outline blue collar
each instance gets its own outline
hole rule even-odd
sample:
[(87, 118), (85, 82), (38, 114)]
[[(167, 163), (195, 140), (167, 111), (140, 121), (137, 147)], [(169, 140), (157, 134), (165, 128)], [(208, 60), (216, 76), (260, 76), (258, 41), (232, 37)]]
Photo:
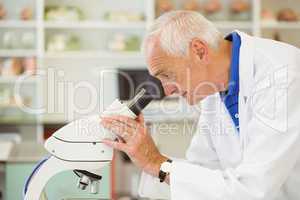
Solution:
[(239, 55), (240, 53), (241, 39), (237, 32), (233, 32), (224, 39), (231, 41), (232, 41), (232, 52), (230, 72), (230, 78), (229, 83), (228, 90), (227, 94), (230, 95), (238, 94), (239, 92)]
[(224, 39), (231, 41), (232, 41), (232, 53), (231, 57), (230, 76), (228, 90), (225, 92), (220, 92), (220, 94), (221, 98), (225, 105), (229, 113), (238, 132), (239, 134), (239, 116), (238, 118), (239, 111), (238, 107), (239, 93), (239, 57), (240, 53), (241, 39), (239, 35), (235, 32), (233, 32)]

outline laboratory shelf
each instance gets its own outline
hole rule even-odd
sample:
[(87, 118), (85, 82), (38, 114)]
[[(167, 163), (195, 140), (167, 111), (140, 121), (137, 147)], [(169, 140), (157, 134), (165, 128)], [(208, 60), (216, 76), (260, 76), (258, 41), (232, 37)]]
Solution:
[(299, 29), (300, 31), (300, 22), (278, 22), (274, 21), (276, 22), (262, 22), (261, 24), (261, 28), (266, 29)]
[(30, 75), (26, 76), (28, 75), (21, 75), (19, 76), (14, 76), (8, 77), (0, 76), (0, 85), (1, 83), (8, 84), (14, 84), (19, 83), (24, 84), (24, 83), (28, 84), (37, 83), (38, 80), (34, 77), (33, 77)]
[(113, 59), (142, 59), (144, 58), (142, 54), (139, 52), (117, 52), (99, 51), (68, 51), (64, 52), (46, 52), (45, 54), (45, 58), (51, 59), (52, 58), (94, 58)]
[(37, 50), (31, 49), (0, 49), (0, 57), (32, 57), (37, 56)]
[(146, 23), (144, 22), (119, 22), (99, 21), (88, 21), (68, 22), (54, 22), (48, 21), (44, 23), (44, 27), (47, 29), (145, 29), (146, 27)]
[(0, 28), (36, 28), (37, 26), (37, 25), (36, 21), (32, 20), (28, 21), (16, 20), (4, 20), (0, 21)]
[(253, 25), (254, 24), (250, 21), (215, 21), (214, 23), (218, 28), (223, 29), (252, 29)]

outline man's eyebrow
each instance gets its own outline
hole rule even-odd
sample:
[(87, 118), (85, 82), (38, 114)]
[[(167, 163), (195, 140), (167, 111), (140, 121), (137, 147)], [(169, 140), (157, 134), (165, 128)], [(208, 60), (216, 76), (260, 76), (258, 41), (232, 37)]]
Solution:
[(154, 72), (152, 76), (156, 76), (155, 77), (162, 73), (164, 71), (160, 70), (158, 70)]

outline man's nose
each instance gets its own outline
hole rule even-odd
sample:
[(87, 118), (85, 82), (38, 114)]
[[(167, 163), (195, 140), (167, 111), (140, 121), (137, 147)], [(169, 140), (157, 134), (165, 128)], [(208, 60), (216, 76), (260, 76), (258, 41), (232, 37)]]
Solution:
[(164, 91), (166, 95), (167, 96), (177, 93), (179, 92), (177, 91), (179, 91), (177, 86), (174, 84), (165, 84), (164, 86), (163, 84)]

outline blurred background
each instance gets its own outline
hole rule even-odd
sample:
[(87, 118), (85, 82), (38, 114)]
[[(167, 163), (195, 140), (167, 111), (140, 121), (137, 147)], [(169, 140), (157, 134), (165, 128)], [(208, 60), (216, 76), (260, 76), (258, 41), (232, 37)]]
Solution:
[[(225, 34), (237, 29), (253, 35), (283, 41), (300, 47), (300, 0), (152, 0), (5, 0), (0, 0), (0, 200), (20, 200), (24, 182), (36, 162), (47, 154), (43, 148), (43, 143), (53, 132), (67, 123), (82, 116), (100, 112), (116, 98), (128, 100), (134, 91), (130, 91), (123, 75), (130, 76), (136, 89), (148, 76), (145, 60), (140, 51), (140, 45), (146, 29), (160, 15), (171, 10), (182, 9), (200, 12), (215, 23)], [(144, 113), (147, 124), (160, 150), (164, 153), (172, 156), (183, 157), (195, 129), (195, 124), (201, 112), (198, 107), (189, 107), (179, 98), (174, 97), (162, 100), (157, 99), (148, 106)], [(100, 187), (101, 195), (93, 195), (80, 191), (76, 187), (76, 179), (71, 171), (59, 175), (49, 182), (46, 189), (49, 200), (72, 199), (139, 199), (137, 195), (140, 171), (135, 168), (124, 154), (116, 153), (114, 162), (103, 170), (104, 178)]]

